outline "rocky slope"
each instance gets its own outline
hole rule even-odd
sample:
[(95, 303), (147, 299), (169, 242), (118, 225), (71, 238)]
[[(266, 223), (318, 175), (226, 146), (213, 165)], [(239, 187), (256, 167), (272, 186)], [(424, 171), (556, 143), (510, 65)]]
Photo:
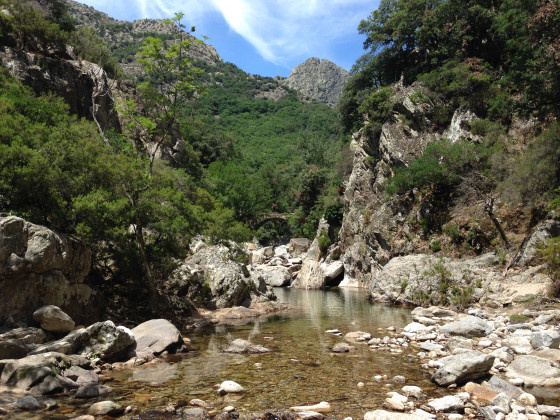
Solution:
[(310, 58), (303, 63), (295, 67), (291, 72), (288, 78), (281, 81), (285, 85), (299, 92), (306, 99), (311, 99), (335, 107), (342, 93), (342, 89), (349, 76), (348, 72), (334, 63), (326, 59)]

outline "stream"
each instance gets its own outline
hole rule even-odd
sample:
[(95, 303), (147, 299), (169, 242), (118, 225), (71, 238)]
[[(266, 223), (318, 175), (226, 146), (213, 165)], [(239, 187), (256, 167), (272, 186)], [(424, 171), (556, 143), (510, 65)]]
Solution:
[[(418, 385), (430, 396), (443, 396), (445, 391), (437, 388), (421, 368), (414, 349), (406, 349), (401, 355), (385, 350), (371, 350), (366, 343), (351, 343), (357, 349), (348, 353), (336, 354), (331, 351), (332, 346), (344, 340), (344, 334), (354, 331), (365, 331), (376, 337), (391, 335), (386, 329), (391, 326), (401, 328), (413, 321), (409, 308), (368, 303), (365, 291), (342, 289), (323, 291), (312, 291), (276, 288), (275, 292), (280, 300), (287, 301), (292, 309), (240, 325), (220, 325), (198, 332), (186, 334), (191, 340), (195, 350), (183, 354), (170, 356), (160, 363), (141, 366), (133, 370), (106, 371), (103, 382), (114, 389), (113, 393), (97, 400), (80, 400), (61, 396), (55, 399), (59, 406), (48, 413), (43, 412), (41, 418), (61, 419), (74, 417), (86, 413), (89, 406), (97, 401), (111, 400), (125, 407), (135, 404), (142, 419), (172, 418), (165, 415), (164, 409), (170, 403), (187, 408), (190, 399), (201, 399), (210, 405), (205, 410), (219, 414), (225, 406), (233, 406), (243, 419), (255, 414), (288, 411), (290, 407), (328, 401), (334, 410), (327, 417), (360, 419), (368, 411), (382, 408), (387, 391), (400, 391), (403, 385)], [(270, 348), (271, 353), (246, 355), (224, 353), (223, 349), (236, 337)], [(246, 389), (244, 393), (219, 396), (214, 386), (226, 380), (236, 381)], [(404, 376), (406, 383), (393, 383), (391, 379), (398, 375)], [(341, 337), (325, 332), (331, 329), (340, 329)], [(32, 413), (19, 413), (18, 418), (35, 418)], [(374, 379), (376, 375), (387, 376), (381, 380)]]
[[(278, 299), (289, 302), (292, 309), (281, 314), (240, 325), (222, 325), (189, 336), (195, 349), (178, 361), (171, 358), (164, 363), (128, 372), (114, 372), (111, 386), (118, 390), (118, 397), (113, 399), (121, 405), (137, 404), (141, 410), (162, 409), (170, 402), (186, 403), (193, 398), (202, 399), (219, 412), (224, 406), (233, 405), (241, 416), (256, 413), (286, 411), (291, 406), (329, 401), (334, 410), (328, 416), (362, 418), (366, 411), (380, 408), (389, 390), (399, 390), (404, 384), (392, 384), (390, 379), (398, 375), (405, 376), (407, 385), (416, 385), (433, 394), (440, 394), (427, 375), (420, 368), (420, 364), (412, 351), (394, 355), (388, 351), (373, 351), (364, 343), (355, 343), (356, 351), (342, 354), (331, 353), (330, 348), (345, 338), (325, 333), (330, 329), (339, 329), (343, 334), (353, 331), (365, 331), (378, 338), (389, 334), (385, 331), (377, 331), (392, 326), (400, 329), (412, 321), (410, 309), (369, 303), (363, 291), (343, 289), (327, 291), (310, 291), (290, 289), (275, 289)], [(223, 349), (235, 338), (241, 338), (269, 348), (273, 351), (267, 354), (243, 355), (223, 353)], [(245, 388), (244, 394), (219, 396), (213, 386), (227, 380), (233, 380)], [(377, 375), (386, 375), (388, 379), (378, 382), (373, 378)]]

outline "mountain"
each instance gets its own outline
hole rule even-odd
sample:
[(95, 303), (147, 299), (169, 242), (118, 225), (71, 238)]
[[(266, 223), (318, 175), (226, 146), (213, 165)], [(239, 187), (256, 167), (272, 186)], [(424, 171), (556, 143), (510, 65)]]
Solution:
[(312, 99), (322, 103), (325, 103), (332, 107), (336, 106), (341, 95), (343, 87), (348, 79), (349, 75), (347, 71), (329, 60), (316, 58), (310, 58), (303, 63), (295, 67), (291, 72), (288, 78), (283, 80), (282, 83), (291, 88), (299, 92), (306, 98)]

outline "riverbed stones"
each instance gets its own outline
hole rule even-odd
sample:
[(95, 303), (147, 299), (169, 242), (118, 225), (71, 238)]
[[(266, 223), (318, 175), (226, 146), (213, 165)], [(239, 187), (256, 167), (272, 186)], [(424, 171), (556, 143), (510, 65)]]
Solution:
[(481, 318), (473, 316), (468, 316), (456, 321), (452, 322), (445, 325), (440, 328), (441, 333), (457, 336), (461, 336), (469, 338), (476, 337), (483, 337), (489, 335), (495, 328), (485, 320)]
[(343, 342), (335, 344), (332, 348), (331, 351), (335, 353), (345, 353), (355, 349), (355, 347), (354, 346), (350, 346), (348, 343)]
[(502, 344), (510, 348), (517, 354), (528, 354), (533, 351), (533, 347), (530, 341), (527, 337), (519, 336), (513, 336), (503, 340)]
[(219, 395), (224, 395), (230, 393), (241, 393), (245, 391), (244, 387), (233, 381), (229, 380), (221, 383), (217, 391)]
[(453, 395), (449, 395), (444, 397), (433, 400), (427, 403), (431, 408), (437, 412), (446, 412), (462, 410), (464, 408), (464, 404), (462, 400), (458, 397)]
[(411, 413), (399, 413), (391, 412), (383, 410), (377, 410), (370, 412), (366, 412), (364, 416), (364, 420), (426, 420), (426, 417)]
[(506, 377), (511, 378), (521, 378), (526, 386), (560, 386), (560, 369), (557, 363), (545, 358), (532, 355), (518, 355), (508, 367), (506, 371)]
[(489, 380), (482, 383), (482, 385), (488, 387), (494, 391), (498, 393), (502, 392), (506, 394), (510, 399), (516, 399), (522, 394), (522, 390), (516, 386), (496, 375), (492, 375)]
[(531, 334), (531, 344), (535, 349), (543, 347), (558, 349), (560, 345), (560, 335), (557, 331), (551, 330), (546, 330), (544, 331), (536, 331)]
[(136, 354), (149, 354), (158, 355), (166, 351), (173, 352), (180, 348), (184, 345), (184, 341), (178, 329), (170, 322), (164, 319), (152, 319), (141, 324), (131, 330), (136, 342)]
[(492, 367), (496, 356), (478, 351), (466, 351), (452, 357), (445, 361), (444, 365), (433, 374), (432, 381), (441, 386), (448, 386), (452, 384), (458, 384), (477, 379), (487, 374)]
[(455, 337), (450, 337), (445, 344), (445, 349), (452, 354), (455, 349), (460, 348), (470, 350), (474, 349), (473, 348), (473, 340), (469, 339), (463, 337), (457, 336)]
[(41, 405), (34, 396), (26, 396), (25, 397), (19, 398), (16, 402), (16, 407), (22, 410), (27, 411), (33, 411), (41, 409)]
[(332, 407), (331, 406), (328, 402), (323, 401), (319, 403), (314, 405), (304, 406), (296, 406), (290, 407), (291, 412), (292, 411), (299, 412), (312, 412), (323, 413), (332, 411)]
[(270, 352), (270, 349), (263, 346), (254, 344), (246, 340), (240, 339), (234, 339), (230, 344), (223, 352), (230, 353), (236, 353), (240, 354), (247, 353), (253, 354)]
[(75, 324), (71, 317), (64, 312), (58, 307), (54, 305), (46, 305), (36, 310), (33, 314), (33, 319), (40, 324), (41, 328), (47, 331), (55, 333), (68, 333), (74, 328)]
[(360, 331), (353, 331), (355, 332), (350, 332), (345, 335), (345, 339), (349, 340), (360, 341), (367, 341), (371, 339), (372, 338), (371, 334), (366, 332)]
[(95, 416), (117, 416), (123, 413), (124, 411), (123, 407), (116, 403), (112, 401), (103, 401), (93, 404), (88, 410), (88, 414)]

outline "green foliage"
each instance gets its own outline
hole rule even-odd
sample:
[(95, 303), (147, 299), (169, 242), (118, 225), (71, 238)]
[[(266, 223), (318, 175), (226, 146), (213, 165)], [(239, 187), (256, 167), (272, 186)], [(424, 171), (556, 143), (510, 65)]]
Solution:
[(476, 146), (464, 141), (459, 141), (452, 143), (445, 139), (430, 144), (416, 160), (412, 161), (408, 167), (396, 168), (395, 175), (387, 180), (386, 188), (389, 193), (401, 193), (413, 188), (425, 188), (431, 186), (438, 186), (443, 188), (447, 188), (455, 186), (460, 182), (462, 175), (480, 163), (481, 155)]
[(327, 253), (328, 248), (331, 244), (331, 240), (328, 235), (328, 232), (324, 231), (320, 233), (322, 234), (318, 237), (318, 242), (319, 248), (321, 252), (323, 255)]
[(529, 146), (528, 150), (514, 162), (511, 174), (502, 182), (501, 187), (511, 198), (512, 201), (516, 200), (525, 203), (534, 203), (545, 198), (549, 195), (557, 188), (560, 183), (560, 123), (554, 123), (551, 127), (542, 133), (536, 141)]
[(442, 247), (441, 246), (441, 242), (438, 240), (432, 240), (430, 243), (430, 248), (433, 252), (437, 252), (441, 251)]
[(539, 255), (542, 262), (546, 264), (546, 271), (551, 280), (550, 291), (551, 295), (555, 297), (560, 297), (560, 237), (555, 237), (553, 238), (548, 238), (539, 251)]
[(452, 243), (456, 244), (460, 243), (462, 239), (459, 228), (456, 224), (450, 223), (448, 223), (444, 225), (442, 229), (443, 233), (447, 235)]
[(373, 90), (361, 104), (358, 109), (359, 114), (367, 114), (370, 124), (374, 124), (380, 126), (390, 117), (393, 109), (393, 105), (390, 101), (391, 90), (389, 87), (386, 87)]
[(83, 26), (78, 28), (71, 35), (69, 41), (71, 42), (75, 49), (76, 54), (83, 59), (97, 64), (105, 70), (111, 78), (120, 78), (122, 75), (122, 71), (116, 60), (111, 54), (106, 44), (97, 34), (94, 29), (90, 27)]

